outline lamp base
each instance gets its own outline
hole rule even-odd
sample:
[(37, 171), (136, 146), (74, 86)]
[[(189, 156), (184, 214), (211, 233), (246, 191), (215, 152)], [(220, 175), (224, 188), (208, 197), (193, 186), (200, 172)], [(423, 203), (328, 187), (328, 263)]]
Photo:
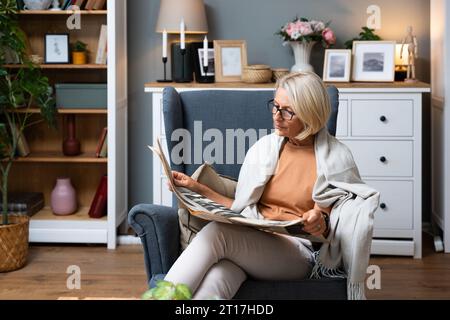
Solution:
[(173, 82), (173, 81), (169, 79), (164, 79), (166, 80), (157, 80), (158, 83), (168, 83)]

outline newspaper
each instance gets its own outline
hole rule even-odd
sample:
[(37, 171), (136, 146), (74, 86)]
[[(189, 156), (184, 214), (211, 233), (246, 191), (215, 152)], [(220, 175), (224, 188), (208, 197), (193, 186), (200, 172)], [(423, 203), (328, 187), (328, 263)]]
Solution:
[(264, 231), (288, 235), (307, 239), (314, 242), (328, 242), (323, 236), (314, 236), (303, 230), (303, 219), (299, 218), (294, 220), (286, 221), (282, 221), (274, 220), (249, 218), (231, 210), (230, 209), (207, 198), (202, 195), (183, 187), (176, 186), (174, 182), (170, 166), (163, 152), (159, 139), (156, 139), (157, 145), (148, 147), (160, 160), (165, 174), (173, 192), (182, 205), (186, 207), (189, 212), (194, 216), (211, 221), (248, 226)]

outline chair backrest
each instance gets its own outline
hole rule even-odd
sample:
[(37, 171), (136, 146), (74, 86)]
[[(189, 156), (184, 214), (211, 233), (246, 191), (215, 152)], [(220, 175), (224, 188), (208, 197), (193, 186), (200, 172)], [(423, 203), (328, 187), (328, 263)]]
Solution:
[[(274, 91), (242, 91), (212, 90), (190, 91), (179, 93), (172, 87), (166, 87), (163, 92), (163, 109), (167, 146), (170, 153), (178, 154), (176, 163), (171, 159), (172, 169), (191, 175), (204, 161), (211, 163), (218, 173), (234, 178), (238, 177), (241, 165), (247, 151), (251, 145), (264, 135), (271, 133), (273, 128), (272, 116), (267, 108), (267, 102), (274, 97)], [(333, 85), (327, 88), (330, 99), (332, 111), (327, 126), (330, 134), (335, 135), (339, 101), (338, 96), (338, 91)], [(184, 156), (184, 163), (179, 163), (180, 157)], [(181, 145), (184, 147), (183, 152), (179, 153)], [(239, 140), (244, 137), (245, 132), (245, 143)]]

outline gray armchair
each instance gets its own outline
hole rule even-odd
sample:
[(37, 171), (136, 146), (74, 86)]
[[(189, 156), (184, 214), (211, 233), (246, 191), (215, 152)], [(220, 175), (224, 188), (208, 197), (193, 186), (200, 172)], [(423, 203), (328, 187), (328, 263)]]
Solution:
[[(212, 128), (219, 129), (225, 135), (225, 129), (265, 129), (269, 130), (273, 129), (272, 118), (266, 107), (267, 101), (273, 98), (273, 91), (226, 91), (216, 90), (183, 92), (179, 94), (174, 88), (168, 87), (163, 91), (163, 107), (165, 127), (169, 153), (177, 142), (170, 141), (171, 134), (174, 130), (184, 128), (193, 134), (195, 121), (202, 121), (202, 133), (206, 130)], [(173, 208), (148, 204), (139, 204), (132, 208), (128, 217), (129, 223), (141, 239), (143, 244), (145, 264), (150, 287), (154, 286), (156, 280), (163, 278), (180, 253), (179, 238), (179, 229), (177, 208)], [(311, 279), (288, 281), (262, 281), (251, 279), (245, 281), (234, 298), (241, 299), (347, 299), (346, 279), (337, 279), (325, 278), (320, 280)], [(338, 109), (338, 90), (331, 85), (328, 90), (332, 108), (332, 113), (327, 125), (329, 132), (335, 135)], [(235, 151), (233, 164), (213, 164), (218, 173), (235, 178), (239, 175), (240, 165)], [(171, 163), (172, 169), (191, 175), (201, 164), (186, 164), (176, 165)], [(202, 142), (204, 147), (211, 142)], [(250, 146), (246, 145), (246, 152)]]

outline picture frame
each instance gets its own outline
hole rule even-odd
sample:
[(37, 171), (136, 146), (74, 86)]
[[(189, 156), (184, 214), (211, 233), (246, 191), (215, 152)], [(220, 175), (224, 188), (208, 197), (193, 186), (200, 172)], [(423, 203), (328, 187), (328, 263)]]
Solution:
[(216, 82), (241, 82), (243, 67), (247, 65), (247, 48), (245, 40), (214, 40), (215, 77)]
[(200, 72), (201, 76), (214, 76), (215, 74), (214, 55), (214, 49), (212, 48), (208, 48), (208, 68), (206, 74), (205, 74), (203, 66), (204, 52), (203, 48), (198, 48), (197, 50), (198, 56), (198, 60), (200, 68)]
[(395, 78), (395, 41), (354, 41), (352, 52), (353, 56), (352, 81), (373, 82), (393, 82)]
[(45, 52), (44, 56), (45, 56), (44, 60), (46, 64), (70, 64), (70, 60), (69, 33), (60, 33), (58, 34), (45, 34), (45, 43), (44, 48)]
[(323, 81), (328, 82), (350, 82), (351, 70), (352, 51), (349, 49), (326, 49), (325, 52), (323, 74)]
[(195, 81), (201, 83), (210, 83), (214, 82), (215, 72), (214, 53), (213, 42), (208, 42), (208, 63), (209, 61), (208, 68), (206, 76), (203, 67), (203, 42), (191, 42), (192, 50), (192, 58), (194, 69)]

